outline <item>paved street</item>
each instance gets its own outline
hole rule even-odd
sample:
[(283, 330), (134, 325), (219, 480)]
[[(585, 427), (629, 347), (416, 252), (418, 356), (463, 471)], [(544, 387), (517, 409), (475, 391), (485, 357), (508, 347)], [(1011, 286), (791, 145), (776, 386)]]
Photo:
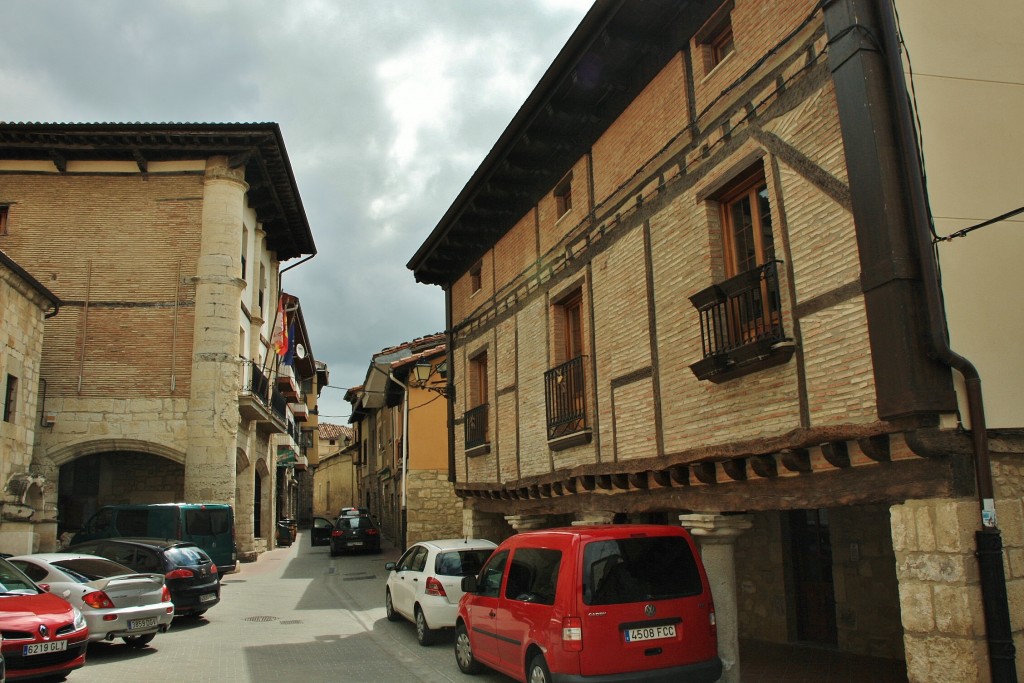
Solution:
[(201, 618), (177, 618), (169, 632), (158, 636), (148, 648), (132, 651), (120, 642), (90, 646), (86, 666), (68, 676), (71, 683), (202, 682), (339, 681), (387, 683), (400, 681), (497, 683), (511, 680), (492, 672), (470, 678), (460, 673), (454, 661), (450, 636), (427, 649), (417, 644), (412, 624), (387, 622), (383, 605), (386, 560), (397, 559), (399, 552), (386, 543), (382, 554), (331, 558), (327, 547), (309, 547), (308, 532), (300, 532), (297, 543), (265, 553), (257, 562), (242, 565), (239, 572), (224, 577), (221, 602)]

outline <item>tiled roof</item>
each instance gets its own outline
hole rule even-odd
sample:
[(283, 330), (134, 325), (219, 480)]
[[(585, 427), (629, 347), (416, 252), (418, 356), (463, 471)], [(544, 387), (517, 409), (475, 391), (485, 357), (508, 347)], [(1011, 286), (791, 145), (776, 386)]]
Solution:
[(320, 423), (318, 427), (319, 429), (319, 438), (326, 440), (338, 440), (342, 439), (351, 440), (353, 436), (353, 432), (351, 428), (345, 426), (328, 423)]

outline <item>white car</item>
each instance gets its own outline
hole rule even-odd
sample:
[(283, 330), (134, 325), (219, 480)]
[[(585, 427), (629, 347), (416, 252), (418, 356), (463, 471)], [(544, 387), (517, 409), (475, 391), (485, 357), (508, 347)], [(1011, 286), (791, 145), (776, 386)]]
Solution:
[(82, 612), (89, 628), (89, 642), (122, 638), (128, 646), (138, 648), (147, 645), (158, 632), (166, 632), (174, 616), (174, 606), (163, 575), (156, 573), (139, 573), (125, 566), (98, 556), (71, 553), (41, 553), (11, 557), (7, 560), (22, 571), (38, 585), (52, 594), (65, 599)]
[(454, 627), (457, 614), (459, 601), (462, 596), (461, 581), (464, 576), (476, 575), (497, 544), (485, 539), (445, 539), (419, 542), (410, 547), (397, 562), (386, 562), (385, 569), (391, 572), (387, 580), (385, 602), (387, 618), (394, 622), (404, 617), (415, 624), (417, 639), (421, 645), (429, 645), (435, 640), (439, 630)]

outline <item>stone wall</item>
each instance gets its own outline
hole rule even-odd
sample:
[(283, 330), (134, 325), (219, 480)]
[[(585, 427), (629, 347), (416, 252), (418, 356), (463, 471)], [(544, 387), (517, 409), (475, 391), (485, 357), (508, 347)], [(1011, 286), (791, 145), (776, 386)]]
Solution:
[(463, 504), (461, 499), (456, 496), (452, 485), (447, 479), (447, 472), (431, 470), (410, 470), (407, 494), (407, 545), (423, 540), (449, 538), (459, 538), (463, 536)]
[(790, 593), (786, 571), (788, 547), (782, 535), (784, 513), (771, 512), (750, 515), (754, 527), (738, 537), (735, 546), (735, 554), (738, 601), (738, 624), (740, 637), (782, 643), (789, 641), (790, 618), (787, 597)]

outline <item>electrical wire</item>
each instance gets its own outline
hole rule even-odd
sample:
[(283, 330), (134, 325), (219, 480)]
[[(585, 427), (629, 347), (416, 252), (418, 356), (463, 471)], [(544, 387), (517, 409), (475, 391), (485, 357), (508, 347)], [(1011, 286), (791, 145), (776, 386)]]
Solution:
[(964, 236), (971, 232), (990, 225), (1001, 222), (1020, 214), (1024, 213), (1024, 206), (974, 225), (964, 228), (944, 237), (935, 236), (935, 242), (949, 241), (956, 238)]

